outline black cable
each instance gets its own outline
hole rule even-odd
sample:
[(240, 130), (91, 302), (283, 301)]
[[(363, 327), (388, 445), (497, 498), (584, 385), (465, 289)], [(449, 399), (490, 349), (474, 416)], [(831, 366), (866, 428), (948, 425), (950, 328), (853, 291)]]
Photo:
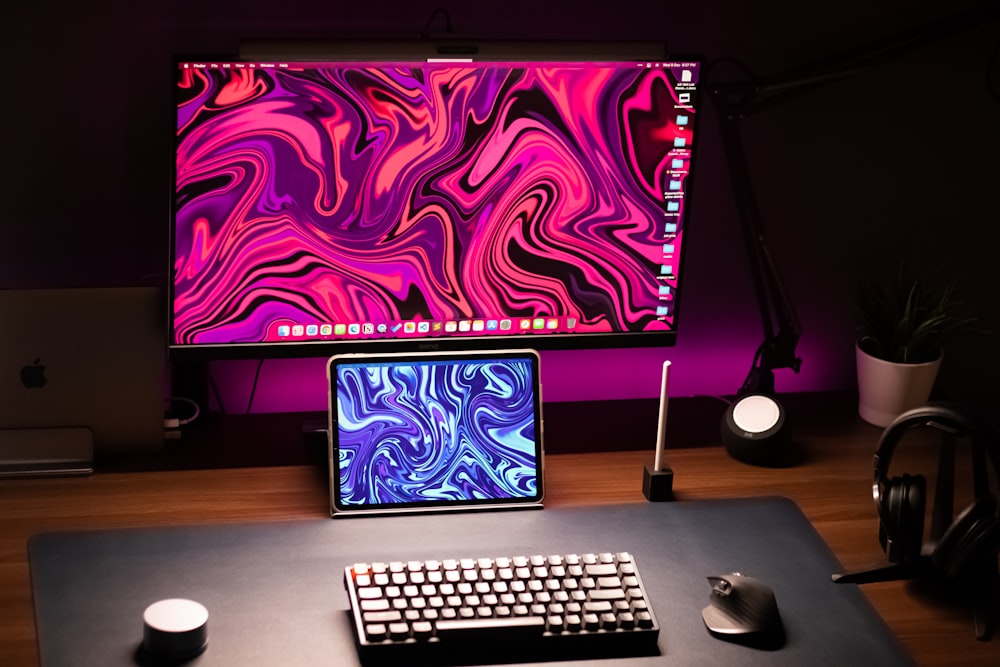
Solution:
[(227, 414), (221, 398), (221, 395), (215, 382), (210, 370), (208, 371), (208, 382), (214, 396), (220, 412), (223, 415)]
[(250, 414), (250, 412), (258, 383), (259, 377), (264, 360), (262, 357), (258, 361), (247, 405), (245, 414)]
[(988, 93), (994, 101), (1000, 102), (1000, 73), (997, 72), (998, 62), (1000, 62), (1000, 41), (998, 41), (993, 50), (987, 62), (986, 75), (986, 85)]
[(750, 369), (739, 391), (739, 395), (743, 395), (751, 392), (761, 390), (756, 385), (756, 377), (758, 369), (758, 365), (763, 355), (767, 341), (763, 341), (758, 347), (753, 358)]

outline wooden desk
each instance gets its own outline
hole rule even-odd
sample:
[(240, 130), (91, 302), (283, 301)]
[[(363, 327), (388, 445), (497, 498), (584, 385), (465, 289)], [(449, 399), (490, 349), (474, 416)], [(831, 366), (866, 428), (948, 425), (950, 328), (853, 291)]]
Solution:
[[(26, 545), (29, 536), (44, 531), (300, 519), (328, 516), (325, 471), (313, 465), (180, 471), (99, 473), (90, 478), (0, 481), (0, 664), (10, 667), (37, 665), (38, 661)], [(782, 469), (756, 468), (734, 461), (719, 446), (673, 450), (666, 459), (674, 469), (676, 500), (781, 495), (794, 499), (847, 569), (857, 569), (885, 561), (877, 540), (877, 521), (871, 497), (871, 456), (881, 430), (864, 424), (852, 416), (831, 420), (817, 419), (797, 434), (803, 460), (794, 467)], [(960, 602), (947, 600), (942, 593), (911, 582), (890, 582), (862, 586), (872, 602), (920, 665), (1000, 665), (1000, 636), (989, 642), (975, 641), (971, 610)], [(642, 466), (651, 460), (651, 452), (623, 451), (551, 455), (547, 457), (547, 507), (642, 501)], [(935, 442), (918, 441), (897, 451), (891, 473), (924, 473), (932, 489), (937, 452)], [(961, 457), (957, 471), (960, 484), (969, 479)], [(970, 502), (961, 491), (955, 501), (958, 510)]]

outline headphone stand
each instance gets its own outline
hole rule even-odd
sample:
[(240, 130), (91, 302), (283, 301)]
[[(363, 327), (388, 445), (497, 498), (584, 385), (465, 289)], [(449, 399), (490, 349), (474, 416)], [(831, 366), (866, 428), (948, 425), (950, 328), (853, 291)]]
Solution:
[[(991, 570), (986, 566), (981, 576), (971, 576), (965, 591), (969, 593), (972, 601), (975, 635), (977, 640), (986, 641), (991, 640), (1000, 618), (1000, 570)], [(831, 576), (834, 583), (862, 584), (902, 580), (912, 580), (936, 577), (943, 580), (945, 576), (932, 565), (930, 556), (921, 556), (919, 561), (912, 563), (883, 565), (848, 573), (836, 573)]]
[(977, 601), (974, 607), (974, 623), (977, 640), (986, 641), (990, 640), (1000, 621), (1000, 602), (997, 601), (997, 597), (1000, 593), (1000, 573), (995, 572), (978, 589)]
[[(934, 579), (950, 581), (945, 572), (933, 563), (934, 548), (952, 522), (955, 479), (955, 432), (946, 430), (939, 454), (930, 537), (930, 541), (923, 545), (919, 558), (906, 562), (875, 565), (868, 569), (847, 573), (832, 574), (832, 582), (861, 584), (903, 580)], [(1000, 618), (1000, 570), (995, 555), (979, 563), (974, 571), (961, 579), (951, 580), (962, 593), (967, 594), (972, 604), (976, 640), (989, 641)], [(987, 466), (984, 450), (973, 442), (973, 475), (976, 498), (989, 494)]]
[(848, 573), (836, 573), (832, 575), (832, 582), (837, 583), (845, 583), (862, 584), (924, 578), (936, 573), (929, 556), (922, 556), (919, 561), (912, 563), (900, 563), (884, 565), (877, 565), (867, 569)]

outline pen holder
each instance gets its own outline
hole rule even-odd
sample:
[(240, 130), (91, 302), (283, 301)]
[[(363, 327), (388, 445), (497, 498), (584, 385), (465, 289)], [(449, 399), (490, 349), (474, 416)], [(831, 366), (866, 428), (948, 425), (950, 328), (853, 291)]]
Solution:
[(661, 470), (654, 470), (649, 465), (645, 465), (643, 473), (643, 493), (647, 500), (654, 502), (668, 501), (673, 500), (672, 484), (674, 475), (672, 469), (668, 468)]

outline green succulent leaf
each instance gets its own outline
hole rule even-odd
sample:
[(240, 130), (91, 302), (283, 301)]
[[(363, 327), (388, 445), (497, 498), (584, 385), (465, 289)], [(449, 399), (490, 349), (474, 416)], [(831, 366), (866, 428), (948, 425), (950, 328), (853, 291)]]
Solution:
[(956, 299), (952, 286), (933, 290), (918, 280), (899, 278), (895, 280), (870, 283), (862, 287), (859, 302), (859, 347), (868, 354), (889, 361), (900, 363), (923, 363), (936, 360), (942, 352), (945, 340), (955, 332), (970, 327), (976, 319), (963, 312), (962, 303)]

